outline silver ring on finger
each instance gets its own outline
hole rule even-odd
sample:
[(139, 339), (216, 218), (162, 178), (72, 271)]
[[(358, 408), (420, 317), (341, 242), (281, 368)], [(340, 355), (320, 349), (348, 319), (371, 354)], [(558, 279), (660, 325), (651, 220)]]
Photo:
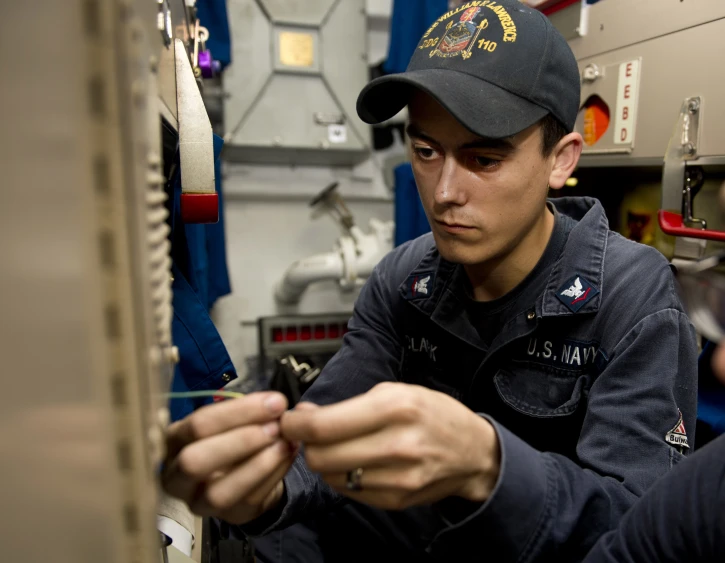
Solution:
[(350, 471), (347, 474), (347, 479), (346, 486), (348, 490), (355, 491), (361, 491), (363, 488), (361, 482), (364, 470), (360, 467)]

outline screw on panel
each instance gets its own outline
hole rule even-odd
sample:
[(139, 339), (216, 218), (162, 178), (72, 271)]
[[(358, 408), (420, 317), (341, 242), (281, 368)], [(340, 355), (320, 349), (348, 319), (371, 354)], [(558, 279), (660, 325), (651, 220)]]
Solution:
[[(180, 362), (180, 356), (178, 347), (173, 346), (165, 349), (165, 357), (166, 361), (176, 364)], [(225, 381), (229, 381), (224, 377), (229, 377), (229, 380), (231, 380), (231, 376), (228, 376), (228, 374), (224, 374), (221, 378)]]
[(700, 107), (700, 103), (699, 100), (695, 99), (691, 99), (688, 103), (688, 110), (690, 113), (694, 113), (698, 112)]
[(601, 72), (597, 64), (591, 63), (585, 67), (583, 71), (582, 76), (583, 81), (588, 82), (593, 82), (601, 76)]
[(694, 155), (696, 153), (696, 149), (693, 143), (689, 142), (683, 145), (683, 153), (690, 156)]
[(126, 531), (129, 532), (134, 533), (139, 531), (139, 523), (137, 510), (134, 505), (126, 505), (124, 508), (124, 520)]
[(133, 8), (131, 0), (119, 0), (119, 13), (121, 20), (126, 20), (130, 18), (133, 13)]
[(143, 30), (140, 25), (136, 22), (129, 26), (130, 28), (131, 37), (132, 41), (136, 42), (140, 42), (143, 37)]
[(157, 412), (157, 423), (160, 428), (165, 428), (169, 426), (170, 422), (170, 413), (168, 408), (162, 406)]
[(108, 160), (105, 155), (98, 155), (94, 158), (93, 165), (93, 176), (95, 189), (99, 195), (106, 197), (110, 194), (110, 173)]
[(157, 367), (161, 365), (163, 360), (163, 356), (162, 352), (158, 347), (154, 346), (149, 353), (149, 358), (152, 366)]
[(132, 83), (131, 89), (131, 93), (134, 104), (138, 106), (142, 106), (144, 102), (145, 94), (145, 89), (144, 85), (141, 81), (137, 80)]
[(155, 169), (159, 168), (161, 166), (162, 162), (161, 158), (158, 152), (154, 150), (149, 150), (147, 157), (148, 164), (150, 168)]
[(88, 85), (89, 107), (91, 115), (97, 118), (104, 118), (106, 113), (105, 94), (105, 84), (103, 80), (100, 76), (95, 76), (90, 79)]
[(114, 305), (108, 305), (106, 308), (104, 317), (105, 321), (106, 337), (110, 340), (114, 341), (119, 339), (121, 335), (120, 320), (120, 314), (118, 308)]
[(130, 444), (126, 441), (123, 441), (118, 444), (117, 452), (118, 450), (118, 460), (119, 468), (122, 472), (126, 472), (131, 471), (132, 467), (132, 452)]
[(83, 7), (83, 15), (85, 31), (88, 36), (96, 38), (99, 37), (101, 28), (101, 21), (99, 0), (85, 0)]
[(122, 373), (117, 373), (112, 376), (111, 385), (111, 391), (113, 404), (117, 407), (121, 407), (127, 405), (126, 386), (124, 377)]
[(105, 268), (110, 269), (116, 266), (114, 237), (112, 232), (108, 231), (103, 231), (99, 233), (99, 241), (100, 259), (101, 265)]

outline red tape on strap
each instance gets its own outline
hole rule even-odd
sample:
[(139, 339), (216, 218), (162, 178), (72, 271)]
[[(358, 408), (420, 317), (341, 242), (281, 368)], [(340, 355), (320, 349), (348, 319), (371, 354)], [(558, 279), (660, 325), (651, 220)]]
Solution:
[(218, 194), (214, 193), (208, 194), (181, 194), (181, 215), (183, 223), (198, 224), (210, 224), (217, 223), (219, 219), (219, 209)]

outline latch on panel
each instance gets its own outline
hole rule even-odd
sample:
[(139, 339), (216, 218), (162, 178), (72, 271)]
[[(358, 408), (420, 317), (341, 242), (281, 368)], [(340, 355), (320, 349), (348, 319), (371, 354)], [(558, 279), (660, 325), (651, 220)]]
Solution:
[(602, 71), (599, 66), (593, 63), (589, 63), (584, 69), (582, 73), (582, 80), (585, 82), (593, 82), (597, 79), (602, 76)]
[(680, 110), (678, 121), (668, 146), (664, 161), (661, 206), (658, 216), (659, 225), (663, 232), (673, 236), (694, 239), (725, 241), (725, 232), (709, 230), (704, 220), (693, 217), (692, 199), (703, 182), (701, 169), (693, 168), (687, 169), (686, 162), (698, 158), (699, 118), (701, 111), (702, 101), (700, 97), (691, 97), (684, 100)]
[(335, 113), (331, 113), (315, 112), (313, 116), (315, 124), (320, 125), (326, 126), (331, 125), (343, 125), (345, 122), (345, 118), (344, 114)]

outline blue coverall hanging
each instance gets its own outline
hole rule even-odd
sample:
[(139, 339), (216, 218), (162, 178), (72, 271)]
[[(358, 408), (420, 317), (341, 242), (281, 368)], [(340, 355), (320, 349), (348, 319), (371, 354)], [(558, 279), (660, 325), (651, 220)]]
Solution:
[[(223, 219), (223, 209), (219, 210), (220, 223), (214, 224), (184, 224), (181, 220), (181, 178), (178, 167), (170, 183), (171, 191), (169, 198), (173, 268), (173, 303), (174, 315), (172, 323), (173, 342), (179, 349), (180, 362), (176, 365), (172, 388), (174, 392), (197, 390), (217, 390), (236, 377), (236, 372), (224, 344), (209, 315), (208, 311), (218, 297), (230, 293), (230, 287), (226, 261)], [(204, 404), (210, 403), (212, 399), (186, 399), (170, 401), (171, 420), (179, 420)], [(221, 182), (220, 155), (223, 143), (220, 137), (214, 136), (215, 180), (220, 207), (223, 203)]]

